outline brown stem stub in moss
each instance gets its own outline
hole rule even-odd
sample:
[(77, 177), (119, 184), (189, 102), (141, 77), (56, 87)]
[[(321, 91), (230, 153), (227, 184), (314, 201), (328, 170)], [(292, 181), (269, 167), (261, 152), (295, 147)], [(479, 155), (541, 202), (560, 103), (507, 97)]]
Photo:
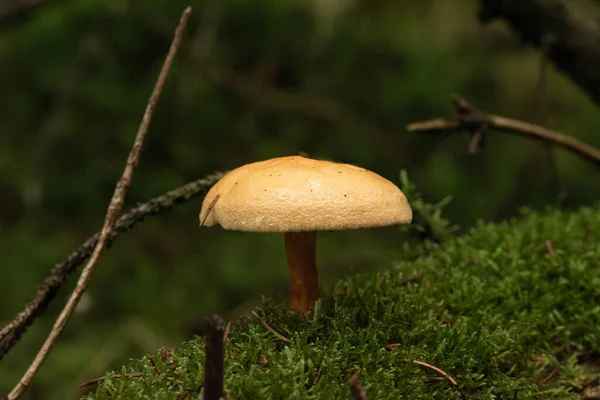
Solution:
[(291, 308), (304, 315), (312, 309), (319, 296), (318, 281), (318, 275), (316, 263), (316, 231), (308, 232), (285, 232), (285, 238), (286, 254), (290, 275)]

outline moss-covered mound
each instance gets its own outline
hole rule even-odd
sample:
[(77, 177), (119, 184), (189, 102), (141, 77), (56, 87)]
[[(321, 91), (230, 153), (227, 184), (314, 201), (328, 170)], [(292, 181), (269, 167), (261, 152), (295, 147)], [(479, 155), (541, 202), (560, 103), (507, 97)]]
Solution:
[[(285, 342), (266, 330), (256, 318), (248, 318), (234, 323), (226, 342), (225, 389), (229, 399), (335, 399), (350, 398), (348, 379), (357, 372), (369, 399), (577, 399), (592, 390), (599, 372), (600, 338), (600, 211), (587, 207), (576, 213), (549, 212), (545, 214), (529, 213), (521, 219), (498, 224), (480, 224), (468, 233), (441, 246), (430, 244), (421, 246), (422, 256), (410, 262), (401, 262), (383, 274), (355, 276), (338, 283), (332, 296), (324, 295), (313, 315), (306, 320), (290, 315), (286, 305), (265, 304), (258, 312), (265, 322), (289, 340)], [(136, 377), (116, 377), (110, 373), (89, 398), (104, 399), (127, 398), (169, 399), (201, 397), (204, 357), (203, 338), (182, 345), (171, 354), (159, 353), (153, 357), (161, 373), (157, 374), (148, 356), (134, 361), (117, 374), (138, 373)], [(448, 379), (431, 379), (440, 376), (431, 369), (414, 364), (414, 360), (425, 362), (440, 368), (456, 380), (456, 386)]]

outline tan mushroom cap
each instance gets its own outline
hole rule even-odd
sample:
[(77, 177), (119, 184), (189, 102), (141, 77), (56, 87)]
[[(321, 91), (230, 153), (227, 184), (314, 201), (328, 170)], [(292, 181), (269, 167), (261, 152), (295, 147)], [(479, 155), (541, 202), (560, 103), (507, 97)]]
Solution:
[(263, 232), (293, 232), (323, 230), (338, 230), (385, 226), (412, 222), (412, 210), (405, 196), (396, 185), (377, 174), (356, 166), (295, 156), (289, 156), (248, 164), (231, 171), (215, 184), (205, 197), (199, 217), (204, 226), (221, 225), (224, 229)]

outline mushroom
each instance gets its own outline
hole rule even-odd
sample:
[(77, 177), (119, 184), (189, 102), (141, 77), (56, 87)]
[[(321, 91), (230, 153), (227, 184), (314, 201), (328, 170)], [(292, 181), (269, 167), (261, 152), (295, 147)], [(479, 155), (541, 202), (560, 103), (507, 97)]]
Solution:
[(283, 232), (290, 278), (291, 308), (303, 315), (312, 309), (319, 296), (318, 277), (316, 262), (316, 233), (320, 230), (340, 230), (386, 226), (412, 222), (412, 210), (405, 196), (396, 185), (377, 174), (357, 166), (296, 156), (288, 156), (247, 164), (229, 172), (211, 188), (204, 199), (199, 217), (201, 226), (221, 225), (224, 229), (257, 232)]

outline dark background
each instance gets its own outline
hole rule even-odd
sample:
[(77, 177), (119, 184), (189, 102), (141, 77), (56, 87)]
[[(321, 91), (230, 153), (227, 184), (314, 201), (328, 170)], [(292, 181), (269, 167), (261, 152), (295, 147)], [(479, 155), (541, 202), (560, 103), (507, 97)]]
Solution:
[[(433, 202), (452, 195), (445, 215), (464, 229), (480, 219), (497, 221), (517, 215), (521, 206), (541, 209), (549, 205), (573, 209), (599, 198), (598, 174), (593, 166), (566, 151), (511, 135), (490, 133), (483, 153), (467, 154), (468, 134), (421, 134), (405, 132), (406, 123), (454, 113), (448, 95), (458, 93), (486, 111), (537, 123), (599, 146), (600, 114), (586, 95), (544, 61), (541, 52), (524, 46), (501, 21), (484, 26), (477, 20), (477, 0), (371, 1), (349, 0), (195, 0), (188, 32), (162, 94), (125, 208), (205, 175), (261, 159), (308, 152), (311, 156), (362, 165), (399, 184), (399, 171), (404, 168), (425, 197)], [(43, 2), (24, 13), (6, 3), (0, 11), (0, 325), (12, 319), (53, 266), (102, 226), (104, 214), (182, 10), (189, 4), (178, 0), (59, 0)], [(77, 398), (79, 384), (146, 353), (190, 337), (199, 318), (215, 312), (236, 319), (266, 296), (285, 302), (288, 288), (282, 236), (274, 234), (253, 234), (196, 227), (200, 198), (146, 222), (120, 238), (102, 259), (88, 292), (27, 395), (34, 398)], [(384, 268), (402, 256), (402, 234), (395, 228), (321, 234), (318, 247), (322, 287), (342, 275)], [(10, 390), (36, 353), (71, 288), (72, 282), (0, 365), (0, 393)]]

